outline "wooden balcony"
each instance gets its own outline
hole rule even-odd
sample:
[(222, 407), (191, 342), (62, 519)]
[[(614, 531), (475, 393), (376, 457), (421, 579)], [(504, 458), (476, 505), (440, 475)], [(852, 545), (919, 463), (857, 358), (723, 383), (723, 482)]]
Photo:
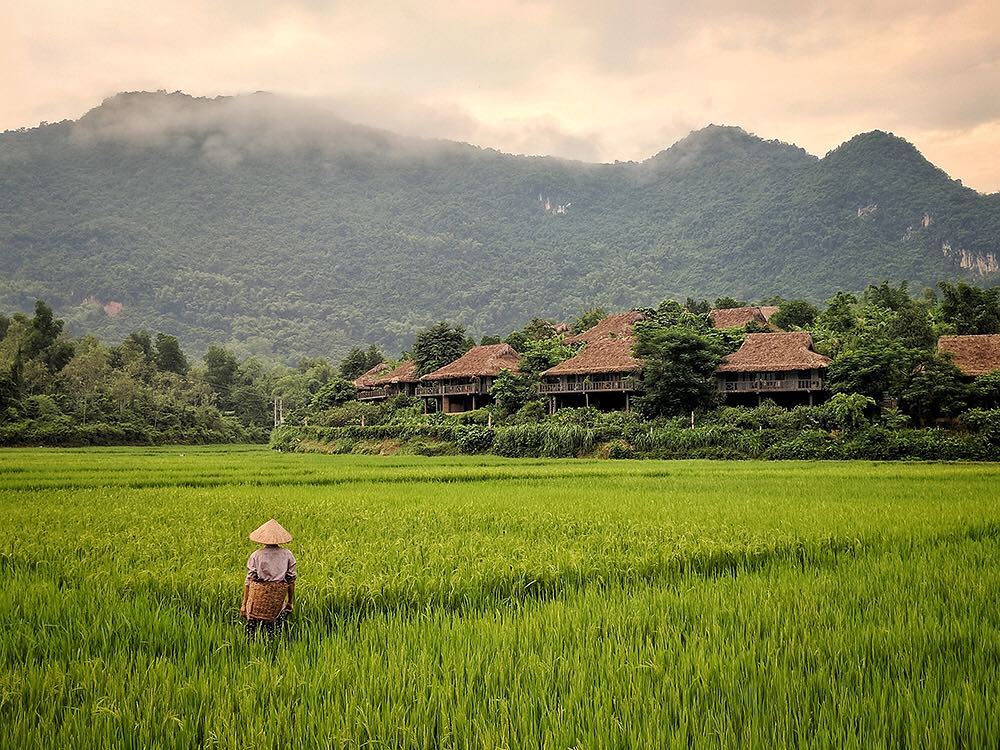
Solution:
[(443, 387), (443, 395), (465, 395), (478, 394), (482, 393), (480, 384), (477, 381), (476, 383), (446, 384)]
[(373, 388), (359, 389), (357, 392), (357, 399), (362, 401), (384, 399), (390, 396), (389, 390), (386, 386), (381, 388)]
[(748, 380), (732, 381), (718, 380), (718, 390), (722, 393), (751, 393), (774, 392), (797, 392), (820, 391), (826, 389), (823, 379), (786, 378), (778, 380)]
[(589, 381), (571, 381), (541, 382), (538, 386), (539, 394), (591, 393), (598, 392), (632, 392), (640, 390), (639, 379), (630, 377), (620, 379)]
[(428, 397), (464, 395), (479, 395), (483, 393), (482, 386), (479, 381), (468, 383), (449, 383), (446, 381), (434, 382), (436, 383), (418, 385), (416, 388), (416, 395)]

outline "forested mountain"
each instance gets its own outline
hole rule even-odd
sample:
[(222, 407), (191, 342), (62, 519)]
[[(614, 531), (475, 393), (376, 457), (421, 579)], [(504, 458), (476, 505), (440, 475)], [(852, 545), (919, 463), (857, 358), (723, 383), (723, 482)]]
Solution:
[(859, 289), (884, 279), (908, 280), (914, 288), (952, 277), (993, 285), (1000, 275), (1000, 194), (982, 195), (952, 180), (903, 139), (878, 131), (857, 136), (820, 159), (787, 144), (759, 139), (738, 128), (709, 126), (642, 163), (588, 164), (551, 158), (514, 156), (463, 144), (412, 139), (344, 122), (311, 105), (266, 94), (201, 100), (177, 93), (137, 93), (114, 96), (78, 120), (0, 134), (0, 309), (30, 309), (37, 297), (50, 300), (72, 328), (119, 339), (138, 327), (175, 334), (193, 354), (225, 341), (238, 351), (291, 361), (304, 354), (339, 357), (354, 344), (376, 343), (393, 352), (410, 345), (415, 330), (442, 317), (462, 321), (475, 333), (502, 333), (522, 324), (526, 310), (559, 320), (594, 304), (613, 309), (656, 303), (666, 297), (730, 295), (750, 300), (771, 293), (821, 300), (837, 289)]

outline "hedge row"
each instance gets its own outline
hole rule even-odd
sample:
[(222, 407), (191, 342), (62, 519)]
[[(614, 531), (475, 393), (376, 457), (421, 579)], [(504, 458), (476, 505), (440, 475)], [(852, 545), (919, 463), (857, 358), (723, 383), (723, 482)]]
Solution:
[(601, 456), (611, 458), (649, 458), (784, 459), (956, 460), (1000, 461), (1000, 415), (988, 414), (979, 418), (981, 429), (961, 431), (937, 429), (891, 429), (881, 426), (868, 426), (850, 433), (820, 430), (743, 429), (730, 425), (712, 424), (692, 429), (674, 427), (646, 428), (635, 426), (596, 428), (550, 423), (490, 427), (479, 425), (447, 424), (388, 425), (365, 427), (326, 428), (287, 426), (275, 430), (271, 438), (272, 448), (291, 451), (319, 449), (335, 453), (368, 452), (382, 440), (420, 446), (432, 440), (434, 453), (488, 453), (511, 457), (564, 457)]
[(130, 423), (107, 423), (75, 424), (67, 419), (25, 420), (0, 425), (0, 445), (9, 446), (90, 446), (174, 444), (214, 444), (255, 442), (262, 443), (267, 441), (268, 436), (265, 430), (247, 428), (233, 420), (227, 420), (219, 429), (193, 428), (172, 428), (155, 430), (147, 425)]

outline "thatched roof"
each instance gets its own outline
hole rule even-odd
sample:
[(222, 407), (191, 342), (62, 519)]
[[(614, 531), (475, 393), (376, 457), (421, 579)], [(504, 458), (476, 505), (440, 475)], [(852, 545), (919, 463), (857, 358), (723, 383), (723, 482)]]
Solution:
[(571, 344), (589, 342), (601, 339), (631, 336), (633, 325), (637, 322), (644, 319), (642, 312), (631, 311), (608, 316), (589, 329), (579, 334), (564, 338), (565, 343)]
[(789, 333), (756, 333), (747, 335), (740, 349), (726, 357), (716, 372), (758, 372), (820, 369), (828, 367), (830, 359), (814, 351), (811, 335), (807, 332), (791, 332)]
[(458, 359), (422, 377), (421, 380), (442, 380), (456, 378), (467, 378), (499, 375), (502, 370), (508, 370), (515, 373), (519, 371), (519, 355), (511, 346), (505, 343), (500, 344), (477, 346), (471, 349)]
[(352, 382), (355, 387), (361, 389), (373, 387), (373, 381), (382, 373), (389, 370), (389, 364), (382, 362), (369, 369)]
[(750, 306), (746, 307), (715, 309), (710, 311), (709, 315), (714, 327), (720, 329), (745, 327), (752, 322), (762, 326), (768, 325), (771, 317), (778, 311), (778, 307), (772, 306)]
[(583, 349), (576, 355), (541, 373), (544, 378), (563, 375), (599, 374), (640, 371), (643, 363), (633, 357), (632, 352), (634, 345), (633, 326), (637, 322), (644, 319), (644, 314), (633, 311), (609, 316), (583, 333), (564, 339), (568, 343), (584, 343)]
[(1000, 370), (1000, 334), (986, 334), (984, 335), (957, 335), (940, 337), (938, 344), (939, 351), (951, 355), (952, 362), (966, 375), (975, 377)]
[(580, 353), (573, 357), (564, 361), (541, 373), (542, 377), (551, 377), (565, 375), (596, 374), (634, 372), (642, 370), (642, 363), (632, 355), (634, 340), (632, 336), (600, 339), (586, 344)]
[(375, 387), (403, 383), (415, 383), (419, 381), (417, 374), (417, 364), (412, 360), (407, 359), (402, 361), (394, 368), (372, 379), (371, 385)]

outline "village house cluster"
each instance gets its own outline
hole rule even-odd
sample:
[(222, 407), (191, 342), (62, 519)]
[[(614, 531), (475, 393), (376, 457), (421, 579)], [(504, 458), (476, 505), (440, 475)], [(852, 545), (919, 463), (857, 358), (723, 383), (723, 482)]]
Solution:
[[(773, 329), (768, 333), (748, 333), (737, 351), (725, 357), (715, 373), (718, 391), (728, 404), (757, 405), (766, 397), (783, 406), (820, 403), (828, 395), (826, 371), (832, 360), (815, 351), (809, 331), (782, 332), (769, 322), (778, 307), (751, 307), (711, 310), (710, 317), (715, 328), (740, 328), (752, 324)], [(634, 325), (645, 318), (639, 311), (610, 315), (585, 332), (564, 337), (565, 343), (583, 345), (577, 354), (540, 373), (537, 393), (546, 399), (550, 413), (560, 408), (590, 406), (606, 410), (631, 410), (633, 398), (642, 392), (642, 362), (634, 357)], [(416, 363), (406, 359), (394, 368), (384, 363), (376, 366), (354, 381), (360, 401), (376, 401), (399, 395), (424, 398), (429, 410), (455, 413), (475, 409), (492, 403), (491, 390), (495, 380), (504, 370), (520, 373), (519, 353), (506, 343), (476, 346), (451, 363), (418, 378)], [(949, 354), (957, 367), (970, 379), (1000, 368), (1000, 335), (941, 336), (938, 349)], [(557, 332), (569, 332), (564, 325)]]

